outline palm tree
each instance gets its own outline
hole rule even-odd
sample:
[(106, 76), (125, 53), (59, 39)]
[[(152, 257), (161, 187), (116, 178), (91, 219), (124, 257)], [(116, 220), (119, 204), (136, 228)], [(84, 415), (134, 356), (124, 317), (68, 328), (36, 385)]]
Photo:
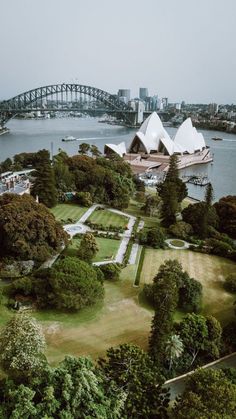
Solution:
[(183, 343), (179, 335), (172, 335), (167, 342), (166, 349), (169, 359), (169, 367), (170, 371), (172, 367), (174, 361), (180, 357), (183, 352), (184, 348)]

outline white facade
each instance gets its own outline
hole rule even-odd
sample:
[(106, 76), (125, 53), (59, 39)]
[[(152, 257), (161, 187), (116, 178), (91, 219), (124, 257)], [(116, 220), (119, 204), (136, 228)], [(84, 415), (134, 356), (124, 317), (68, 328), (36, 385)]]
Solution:
[(104, 148), (104, 152), (105, 154), (109, 154), (109, 152), (112, 152), (119, 155), (121, 157), (123, 157), (126, 153), (126, 147), (125, 142), (121, 142), (121, 143), (117, 145), (118, 144), (106, 144)]

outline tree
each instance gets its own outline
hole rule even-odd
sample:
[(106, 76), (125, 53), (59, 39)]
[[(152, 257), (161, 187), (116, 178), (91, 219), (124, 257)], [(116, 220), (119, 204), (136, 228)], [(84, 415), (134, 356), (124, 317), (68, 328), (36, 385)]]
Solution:
[(123, 418), (135, 419), (139, 417), (146, 418), (167, 418), (168, 395), (166, 390), (162, 387), (164, 379), (155, 364), (147, 354), (135, 345), (128, 344), (124, 344), (116, 348), (110, 348), (107, 352), (106, 359), (99, 359), (99, 365), (102, 371), (108, 379), (108, 385), (114, 381), (118, 388), (122, 389), (126, 392), (127, 396), (124, 407)]
[(96, 145), (91, 145), (90, 148), (91, 155), (94, 157), (97, 157), (101, 155), (101, 153)]
[(188, 418), (193, 419), (211, 419), (232, 418), (236, 416), (236, 385), (231, 382), (226, 376), (222, 370), (205, 369), (203, 370), (199, 370), (192, 375), (188, 376), (186, 386), (184, 391), (175, 404), (173, 411), (173, 416), (177, 419), (184, 419)]
[(53, 168), (51, 165), (49, 152), (46, 150), (42, 150), (37, 153), (37, 158), (38, 158), (36, 166), (36, 170), (34, 173), (34, 180), (32, 190), (32, 194), (34, 197), (38, 196), (40, 202), (44, 204), (50, 208), (56, 205), (57, 201), (57, 195), (56, 186)]
[(173, 363), (182, 355), (184, 349), (182, 340), (180, 339), (179, 335), (171, 335), (166, 344), (166, 350), (167, 356), (169, 359), (169, 368), (171, 371)]
[(202, 306), (202, 287), (201, 283), (193, 278), (189, 277), (189, 276), (185, 271), (182, 278), (182, 282), (179, 288), (179, 301), (178, 305), (180, 309), (190, 312), (199, 312)]
[(80, 243), (80, 246), (77, 254), (79, 258), (86, 261), (91, 262), (92, 260), (95, 256), (99, 249), (95, 238), (92, 233), (87, 232), (87, 233), (84, 234)]
[[(192, 226), (194, 233), (201, 237), (205, 238), (208, 233), (208, 228), (211, 226), (217, 228), (219, 222), (219, 218), (214, 207), (208, 207), (206, 202), (199, 202), (195, 204), (191, 204), (182, 211), (183, 222), (184, 221)], [(207, 212), (207, 221), (205, 215)]]
[(87, 207), (89, 207), (93, 204), (91, 194), (88, 192), (77, 192), (76, 195), (76, 199), (80, 205)]
[(104, 278), (108, 280), (115, 280), (113, 281), (119, 280), (120, 276), (121, 269), (121, 265), (116, 263), (107, 263), (109, 264), (100, 265), (100, 269), (101, 269), (104, 275)]
[(164, 248), (165, 244), (165, 237), (166, 239), (164, 232), (162, 228), (156, 227), (157, 228), (153, 228), (146, 230), (141, 230), (139, 234), (139, 241), (141, 244), (145, 244), (152, 247), (157, 248)]
[(54, 253), (59, 251), (63, 243), (67, 244), (68, 236), (60, 224), (56, 222), (55, 218), (44, 205), (36, 203), (32, 197), (26, 194), (22, 196), (13, 194), (5, 194), (0, 197), (0, 252), (1, 256), (11, 256), (23, 260), (32, 259), (41, 262), (47, 259)]
[(142, 209), (147, 216), (153, 216), (157, 215), (158, 212), (160, 207), (160, 197), (157, 195), (148, 195), (147, 197), (146, 195), (146, 200), (144, 205), (142, 208)]
[(157, 190), (162, 200), (161, 214), (162, 218), (162, 222), (164, 226), (168, 227), (176, 222), (176, 214), (179, 208), (179, 205), (182, 201), (187, 195), (187, 188), (184, 182), (179, 178), (178, 169), (178, 159), (177, 155), (173, 154), (170, 158), (169, 163), (169, 167), (166, 176), (165, 181), (157, 185)]
[(183, 221), (179, 221), (174, 224), (172, 224), (169, 228), (169, 232), (175, 237), (185, 240), (187, 240), (189, 237), (193, 232), (192, 226), (189, 224)]
[(54, 162), (53, 168), (54, 172), (55, 181), (57, 192), (58, 197), (62, 197), (65, 192), (71, 191), (75, 188), (74, 183), (74, 178), (73, 174), (69, 171), (69, 168), (67, 164), (60, 159), (60, 160)]
[(152, 321), (150, 338), (149, 339), (149, 352), (154, 360), (159, 366), (163, 366), (166, 359), (166, 345), (172, 333), (173, 329), (173, 323), (174, 313), (176, 309), (178, 301), (178, 288), (175, 279), (174, 275), (170, 273), (167, 280), (167, 275), (159, 279), (159, 285), (156, 289), (155, 296), (155, 313)]
[(225, 280), (224, 284), (224, 288), (229, 292), (235, 293), (236, 291), (236, 273), (231, 273), (233, 274), (228, 275)]
[(45, 361), (43, 354), (45, 347), (45, 339), (40, 325), (35, 320), (24, 313), (17, 313), (7, 324), (0, 334), (0, 363), (2, 367), (8, 374), (21, 376), (24, 375), (29, 375), (42, 367)]
[(103, 419), (123, 419), (124, 404), (126, 395), (124, 391), (117, 388), (114, 383), (107, 384), (108, 381), (102, 372), (95, 367), (91, 360), (84, 358), (78, 358), (67, 356), (57, 367), (53, 368), (48, 365), (42, 370), (38, 371), (26, 382), (20, 385), (16, 382), (7, 378), (0, 380), (0, 415), (1, 419), (15, 418), (15, 419), (48, 418), (77, 418), (84, 419), (88, 418)]
[(103, 284), (98, 279), (96, 270), (89, 264), (74, 257), (66, 257), (58, 262), (50, 269), (38, 272), (36, 278), (33, 282), (33, 289), (37, 300), (37, 304), (41, 307), (53, 307), (60, 310), (65, 310), (76, 311), (86, 306), (92, 305), (104, 298), (104, 291)]
[(79, 154), (85, 155), (89, 152), (90, 148), (90, 145), (86, 143), (81, 143), (79, 146), (79, 151), (78, 149)]
[(212, 184), (210, 183), (208, 183), (206, 187), (205, 196), (205, 201), (208, 206), (211, 206), (214, 198), (214, 194)]
[(216, 203), (215, 202), (214, 207), (216, 211), (219, 218), (219, 230), (224, 233), (228, 234), (232, 238), (236, 239), (236, 195), (232, 196), (231, 194), (231, 196), (227, 196), (222, 198)]

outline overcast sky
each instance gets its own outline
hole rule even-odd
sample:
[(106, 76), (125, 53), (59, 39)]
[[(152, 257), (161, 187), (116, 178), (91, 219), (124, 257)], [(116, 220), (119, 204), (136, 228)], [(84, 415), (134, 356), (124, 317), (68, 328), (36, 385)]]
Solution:
[(138, 96), (138, 87), (148, 87), (151, 95), (168, 96), (169, 100), (177, 102), (184, 100), (188, 103), (236, 103), (236, 0), (0, 0), (0, 99), (7, 99), (21, 92), (44, 85), (65, 82), (75, 82), (101, 88), (115, 94), (119, 88), (130, 88), (133, 96)]

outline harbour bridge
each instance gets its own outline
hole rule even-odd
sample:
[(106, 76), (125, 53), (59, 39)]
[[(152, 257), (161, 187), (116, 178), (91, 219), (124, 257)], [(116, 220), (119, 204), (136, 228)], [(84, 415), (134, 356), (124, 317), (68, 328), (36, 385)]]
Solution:
[[(8, 100), (0, 101), (0, 126), (4, 126), (10, 119), (19, 114), (41, 111), (62, 111), (64, 112), (79, 111), (82, 103), (89, 98), (97, 103), (102, 104), (103, 109), (99, 108), (93, 103), (85, 112), (93, 110), (95, 113), (100, 114), (105, 112), (113, 114), (126, 125), (135, 125), (136, 112), (117, 97), (103, 90), (94, 87), (77, 84), (69, 84), (63, 83), (39, 87), (22, 93)], [(63, 106), (63, 104), (67, 103), (70, 102), (71, 106)]]

